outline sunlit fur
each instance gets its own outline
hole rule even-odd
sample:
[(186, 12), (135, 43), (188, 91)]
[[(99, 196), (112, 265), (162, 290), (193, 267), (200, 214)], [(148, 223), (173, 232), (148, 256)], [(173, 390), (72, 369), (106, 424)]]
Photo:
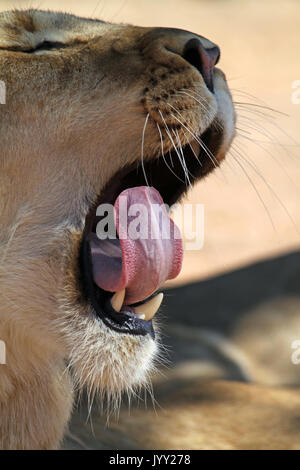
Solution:
[[(86, 213), (107, 181), (123, 166), (141, 159), (141, 140), (147, 114), (149, 118), (144, 134), (143, 157), (147, 160), (158, 155), (162, 146), (158, 126), (164, 137), (164, 151), (173, 147), (166, 131), (174, 125), (174, 119), (169, 112), (170, 106), (182, 106), (181, 114), (190, 130), (190, 135), (179, 126), (177, 130), (181, 145), (192, 139), (192, 134), (200, 135), (215, 120), (223, 130), (223, 142), (216, 160), (222, 160), (231, 142), (234, 130), (234, 114), (230, 95), (222, 71), (215, 69), (216, 96), (209, 93), (199, 72), (180, 56), (183, 46), (192, 35), (185, 32), (110, 24), (63, 14), (30, 10), (0, 13), (0, 79), (6, 83), (6, 105), (0, 105), (1, 124), (0, 177), (0, 260), (0, 339), (6, 342), (7, 364), (0, 366), (0, 447), (19, 449), (56, 448), (60, 444), (71, 413), (74, 389), (87, 386), (91, 393), (107, 393), (113, 403), (123, 391), (130, 391), (146, 382), (158, 351), (158, 341), (146, 336), (135, 336), (118, 333), (108, 328), (94, 316), (90, 305), (83, 299), (78, 281), (78, 254)], [(47, 51), (33, 49), (45, 41), (61, 42), (68, 47)], [(176, 53), (171, 53), (163, 46), (167, 42)], [(193, 90), (189, 97), (179, 90)], [(155, 98), (160, 98), (160, 106), (155, 105)]]

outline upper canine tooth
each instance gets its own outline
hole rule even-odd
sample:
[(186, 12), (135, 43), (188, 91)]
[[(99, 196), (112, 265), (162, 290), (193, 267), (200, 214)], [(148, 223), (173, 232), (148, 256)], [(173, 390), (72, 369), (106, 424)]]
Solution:
[(122, 289), (124, 290), (115, 293), (111, 299), (111, 304), (115, 311), (120, 312), (122, 306), (124, 301), (125, 295), (125, 289)]
[(137, 307), (134, 307), (134, 310), (137, 315), (144, 315), (145, 322), (146, 321), (150, 321), (154, 316), (158, 310), (162, 302), (164, 295), (163, 293), (160, 293), (146, 303)]

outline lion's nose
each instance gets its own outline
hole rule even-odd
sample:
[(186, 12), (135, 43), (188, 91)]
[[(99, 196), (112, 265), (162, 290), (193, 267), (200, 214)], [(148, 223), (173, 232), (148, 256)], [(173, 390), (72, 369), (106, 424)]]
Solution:
[(198, 38), (193, 38), (188, 41), (184, 47), (183, 53), (182, 55), (185, 60), (198, 69), (202, 76), (209, 90), (213, 92), (214, 91), (213, 76), (213, 72), (214, 66), (218, 63), (220, 56), (220, 50), (218, 46), (214, 46), (210, 48), (206, 48)]
[(216, 44), (204, 37), (188, 31), (172, 28), (159, 28), (151, 28), (142, 38), (141, 48), (143, 52), (155, 60), (159, 63), (164, 63), (167, 59), (174, 64), (174, 54), (179, 56), (198, 70), (201, 74), (209, 90), (212, 92), (214, 91), (214, 66), (218, 63), (220, 56), (220, 49)]

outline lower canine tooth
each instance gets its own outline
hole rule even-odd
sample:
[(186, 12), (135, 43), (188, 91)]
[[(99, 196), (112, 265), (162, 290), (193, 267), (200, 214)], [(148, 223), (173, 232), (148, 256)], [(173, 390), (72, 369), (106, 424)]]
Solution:
[(115, 293), (111, 299), (111, 304), (115, 311), (120, 312), (122, 306), (124, 301), (125, 295), (125, 289), (122, 289), (124, 290)]
[(154, 316), (158, 310), (162, 302), (164, 296), (163, 293), (160, 293), (146, 303), (137, 307), (134, 308), (135, 313), (139, 316), (143, 315), (145, 321), (150, 321)]

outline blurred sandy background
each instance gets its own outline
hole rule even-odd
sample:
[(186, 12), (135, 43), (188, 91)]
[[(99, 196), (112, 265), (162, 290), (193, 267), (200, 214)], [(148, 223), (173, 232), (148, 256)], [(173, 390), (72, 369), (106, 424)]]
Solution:
[[(182, 28), (196, 32), (216, 42), (221, 48), (222, 55), (220, 65), (225, 72), (236, 101), (269, 106), (289, 115), (285, 117), (251, 105), (237, 107), (240, 118), (238, 126), (246, 137), (260, 141), (255, 144), (240, 136), (236, 141), (235, 149), (220, 170), (196, 187), (190, 195), (189, 200), (203, 203), (205, 207), (205, 237), (203, 250), (186, 253), (182, 274), (174, 283), (180, 283), (228, 271), (256, 260), (287, 252), (300, 246), (300, 151), (294, 140), (299, 140), (300, 116), (300, 105), (292, 104), (292, 83), (300, 77), (300, 65), (298, 47), (300, 40), (300, 3), (296, 0), (215, 0), (88, 0), (82, 1), (57, 0), (16, 0), (10, 1), (0, 0), (0, 9), (33, 7), (44, 9), (62, 10), (85, 16), (96, 17), (115, 22), (126, 22), (148, 26), (166, 26)], [(254, 164), (257, 168), (257, 173), (253, 168)], [(239, 157), (237, 151), (244, 156)]]
[[(226, 74), (236, 102), (245, 103), (236, 106), (239, 115), (238, 130), (247, 138), (237, 137), (233, 150), (222, 167), (190, 193), (188, 200), (203, 203), (205, 207), (205, 238), (203, 250), (186, 253), (182, 274), (173, 283), (176, 288), (168, 291), (161, 315), (163, 326), (163, 343), (167, 346), (170, 364), (168, 371), (153, 378), (155, 396), (160, 404), (157, 417), (151, 405), (149, 409), (133, 407), (130, 416), (126, 406), (121, 409), (119, 424), (112, 423), (110, 428), (106, 429), (106, 417), (100, 417), (97, 408), (92, 411), (93, 427), (86, 419), (88, 412), (87, 403), (83, 402), (83, 412), (75, 412), (65, 448), (94, 448), (103, 449), (160, 448), (168, 445), (159, 440), (159, 431), (166, 437), (172, 437), (174, 425), (180, 415), (186, 416), (180, 425), (182, 432), (173, 448), (216, 448), (215, 429), (224, 434), (217, 448), (300, 448), (300, 368), (291, 361), (291, 343), (300, 337), (300, 146), (300, 105), (292, 104), (292, 83), (300, 79), (300, 2), (296, 0), (88, 0), (81, 2), (64, 0), (0, 1), (0, 9), (30, 7), (61, 10), (115, 22), (127, 22), (148, 26), (166, 26), (187, 29), (207, 37), (220, 45), (222, 54), (220, 65)], [(202, 380), (223, 379), (237, 382), (228, 384), (201, 386)], [(280, 114), (254, 105), (268, 106), (285, 114)], [(229, 443), (228, 435), (233, 429), (236, 434)], [(293, 387), (291, 391), (277, 390), (286, 386)], [(251, 385), (251, 390), (241, 381), (260, 385)], [(235, 394), (236, 387), (243, 387)]]

